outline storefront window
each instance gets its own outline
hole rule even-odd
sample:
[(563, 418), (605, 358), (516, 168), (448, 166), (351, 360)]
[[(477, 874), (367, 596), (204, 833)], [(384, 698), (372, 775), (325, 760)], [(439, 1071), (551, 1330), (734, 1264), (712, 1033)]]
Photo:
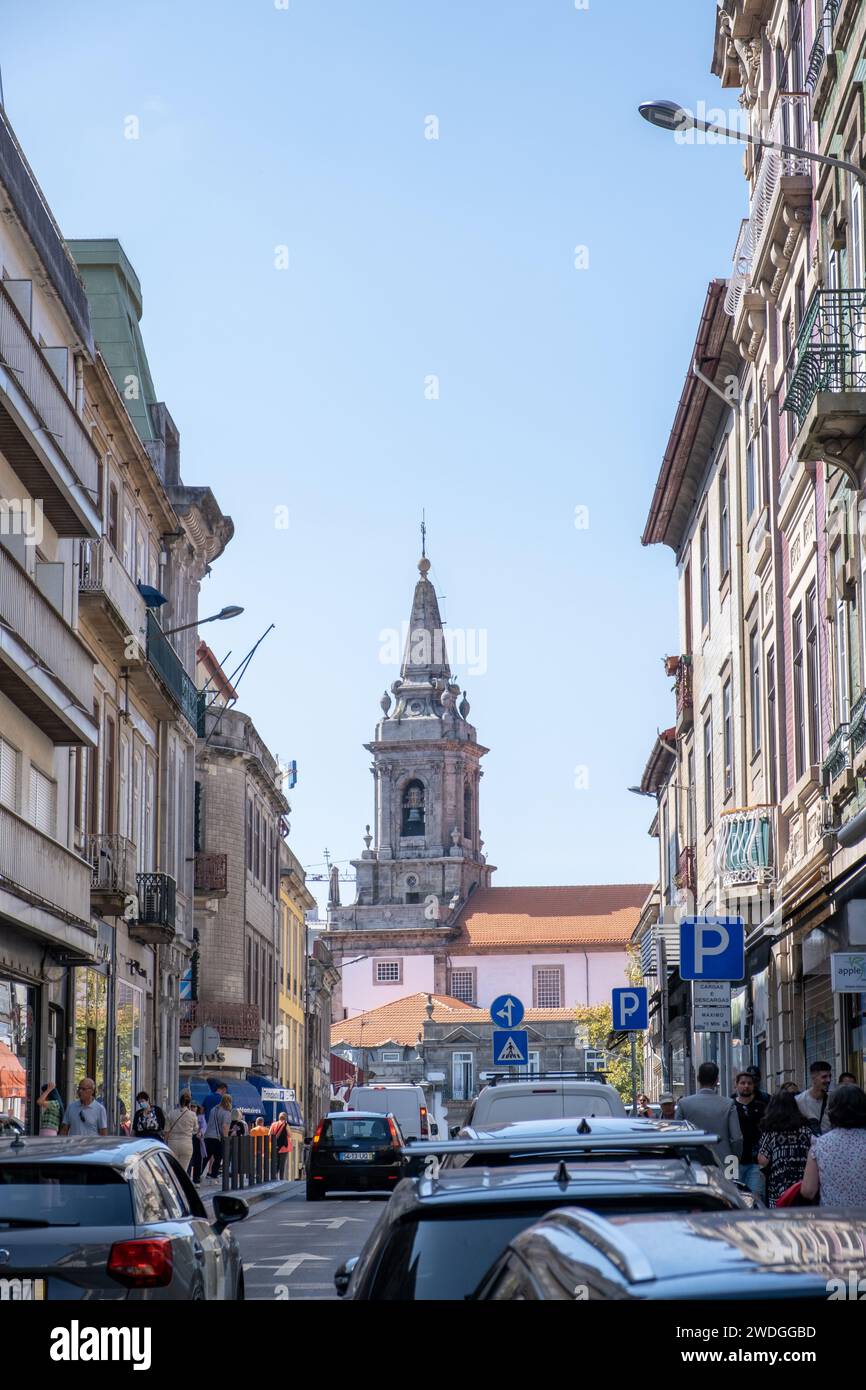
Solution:
[(866, 993), (848, 995), (849, 1023), (849, 1057), (847, 1069), (852, 1071), (858, 1078), (861, 1087), (866, 1079)]
[(75, 993), (76, 997), (75, 1022), (75, 1059), (74, 1080), (75, 1086), (86, 1076), (94, 1079), (96, 1086), (96, 1097), (101, 1100), (105, 1094), (106, 1071), (107, 1003), (107, 977), (100, 972), (89, 968), (81, 968), (76, 971)]
[(13, 1116), (22, 1122), (28, 1132), (33, 1132), (33, 1113), (35, 1093), (37, 1089), (35, 1074), (35, 1037), (34, 1022), (36, 1007), (36, 989), (0, 976), (0, 1111)]
[(123, 981), (119, 981), (117, 987), (116, 1032), (117, 1054), (117, 1091), (120, 1122), (125, 1117), (131, 1118), (134, 1112), (133, 1098), (140, 1088), (140, 1047), (142, 996), (142, 990)]

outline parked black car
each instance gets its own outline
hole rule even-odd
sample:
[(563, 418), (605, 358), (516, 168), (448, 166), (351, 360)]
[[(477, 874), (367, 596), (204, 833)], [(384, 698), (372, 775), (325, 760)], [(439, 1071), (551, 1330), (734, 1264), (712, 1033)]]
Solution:
[(747, 1200), (716, 1169), (695, 1169), (688, 1159), (675, 1157), (646, 1163), (638, 1157), (607, 1162), (538, 1162), (522, 1167), (442, 1169), (437, 1176), (406, 1179), (398, 1185), (359, 1258), (343, 1265), (334, 1277), (338, 1293), (359, 1300), (461, 1300), (471, 1297), (490, 1265), (517, 1234), (549, 1212), (571, 1202), (611, 1215), (622, 1213), (721, 1213), (747, 1205)]
[(306, 1196), (309, 1201), (322, 1200), (328, 1191), (363, 1191), (376, 1190), (393, 1191), (404, 1172), (404, 1140), (394, 1116), (371, 1112), (341, 1111), (328, 1114), (321, 1121), (312, 1140), (306, 1166)]
[(73, 1300), (152, 1300), (243, 1299), (244, 1277), (239, 1247), (227, 1225), (247, 1216), (247, 1204), (238, 1196), (218, 1193), (213, 1199), (214, 1219), (207, 1214), (198, 1192), (169, 1149), (161, 1141), (123, 1138), (20, 1138), (0, 1140), (0, 1299)]
[(866, 1273), (866, 1218), (827, 1208), (738, 1211), (712, 1215), (693, 1214), (641, 1215), (606, 1219), (591, 1211), (571, 1208), (557, 1211), (515, 1237), (481, 1282), (475, 1297), (480, 1301), (719, 1300), (768, 1301), (793, 1299), (824, 1303), (833, 1298), (848, 1299)]

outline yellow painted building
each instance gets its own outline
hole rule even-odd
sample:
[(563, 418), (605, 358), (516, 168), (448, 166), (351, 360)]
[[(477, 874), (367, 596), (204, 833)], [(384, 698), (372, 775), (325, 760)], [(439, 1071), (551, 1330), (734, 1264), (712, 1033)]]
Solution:
[[(279, 1028), (275, 1047), (281, 1085), (293, 1089), (302, 1114), (306, 1115), (308, 1100), (306, 1092), (307, 1082), (305, 1017), (306, 956), (306, 912), (316, 906), (315, 900), (306, 887), (304, 870), (284, 841), (281, 846), (280, 871), (280, 931), (278, 997)], [(304, 1131), (296, 1125), (292, 1127), (293, 1148), (286, 1174), (289, 1179), (298, 1178), (303, 1150)]]

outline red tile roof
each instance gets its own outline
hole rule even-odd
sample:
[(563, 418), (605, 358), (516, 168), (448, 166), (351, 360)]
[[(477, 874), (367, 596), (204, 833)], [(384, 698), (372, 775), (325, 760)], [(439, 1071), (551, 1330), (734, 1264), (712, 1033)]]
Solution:
[[(416, 1043), (426, 1021), (427, 992), (419, 992), (331, 1025), (331, 1046), (344, 1046), (374, 1048), (392, 1043), (408, 1047)], [(454, 1026), (492, 1022), (488, 1010), (469, 1006), (450, 996), (433, 994), (433, 1022), (440, 1024), (453, 1022)], [(528, 1009), (523, 1017), (530, 1023), (574, 1018), (574, 1009)]]
[(458, 920), (461, 935), (450, 950), (469, 954), (478, 949), (487, 951), (496, 947), (577, 946), (626, 946), (637, 924), (641, 907), (652, 886), (647, 884), (621, 884), (617, 885), (594, 885), (493, 888), (479, 889), (472, 895)]

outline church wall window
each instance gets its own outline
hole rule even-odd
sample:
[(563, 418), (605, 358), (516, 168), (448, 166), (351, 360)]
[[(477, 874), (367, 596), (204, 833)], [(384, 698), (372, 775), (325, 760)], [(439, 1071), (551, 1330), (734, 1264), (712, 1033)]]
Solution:
[(533, 1007), (547, 1009), (564, 1007), (563, 1003), (564, 991), (564, 967), (559, 965), (545, 967), (533, 966)]
[(378, 959), (373, 961), (373, 983), (379, 985), (403, 984), (403, 963), (401, 958), (391, 959)]
[(401, 835), (406, 836), (423, 836), (425, 832), (425, 795), (423, 783), (416, 779), (412, 779), (404, 788), (402, 802)]
[(452, 968), (448, 973), (447, 993), (452, 997), (465, 1003), (474, 1005), (477, 1001), (477, 968), (472, 966), (467, 968)]

